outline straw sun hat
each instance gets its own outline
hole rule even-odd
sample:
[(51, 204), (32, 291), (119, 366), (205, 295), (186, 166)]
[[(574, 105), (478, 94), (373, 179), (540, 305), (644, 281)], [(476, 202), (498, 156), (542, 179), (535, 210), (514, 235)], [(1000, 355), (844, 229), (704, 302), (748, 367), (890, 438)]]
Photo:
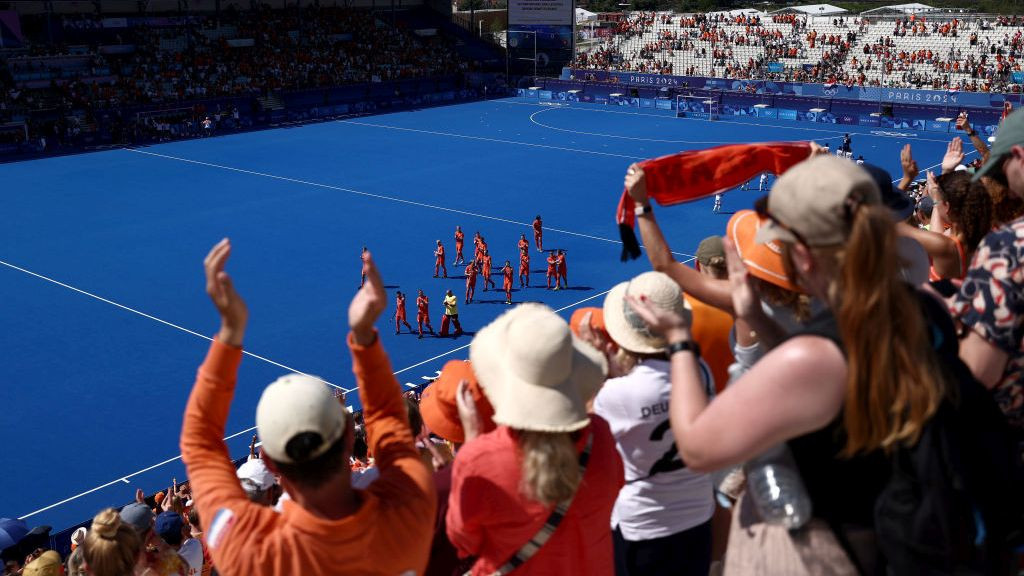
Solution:
[(603, 355), (588, 344), (573, 336), (567, 323), (548, 307), (540, 304), (525, 303), (507, 312), (479, 331), (470, 345), (470, 359), (475, 373), (494, 409), (493, 419), (495, 423), (520, 430), (547, 432), (570, 432), (584, 428), (589, 422), (585, 403), (594, 395), (605, 379), (607, 363)]
[(632, 308), (625, 299), (626, 294), (634, 297), (645, 296), (652, 305), (665, 310), (673, 310), (685, 316), (688, 323), (692, 320), (689, 304), (685, 302), (681, 289), (667, 274), (652, 271), (641, 274), (626, 282), (621, 283), (612, 288), (605, 298), (603, 309), (604, 322), (608, 333), (619, 347), (634, 353), (643, 354), (654, 354), (663, 352), (668, 344), (663, 337), (652, 333), (645, 322)]

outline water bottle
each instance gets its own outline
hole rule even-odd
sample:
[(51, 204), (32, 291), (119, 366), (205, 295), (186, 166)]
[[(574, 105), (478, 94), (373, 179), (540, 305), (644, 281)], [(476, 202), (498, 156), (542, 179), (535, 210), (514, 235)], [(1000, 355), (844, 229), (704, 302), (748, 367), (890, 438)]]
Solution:
[(747, 494), (752, 500), (763, 521), (768, 524), (783, 526), (791, 530), (797, 530), (810, 520), (812, 513), (812, 503), (787, 446), (780, 444), (747, 463)]

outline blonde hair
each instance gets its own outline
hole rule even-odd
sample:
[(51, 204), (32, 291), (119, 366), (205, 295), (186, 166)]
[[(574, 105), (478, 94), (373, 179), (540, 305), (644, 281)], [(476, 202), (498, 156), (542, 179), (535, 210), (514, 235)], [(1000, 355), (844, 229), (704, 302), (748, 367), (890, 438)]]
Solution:
[(572, 435), (568, 433), (558, 433), (527, 431), (519, 431), (518, 436), (522, 460), (522, 491), (529, 498), (546, 505), (554, 505), (572, 496), (582, 480), (582, 476)]
[(839, 249), (814, 250), (823, 258), (831, 256), (839, 267), (838, 280), (833, 283), (830, 297), (847, 357), (847, 389), (844, 407), (844, 426), (848, 438), (843, 454), (848, 456), (881, 448), (888, 451), (898, 444), (915, 445), (924, 426), (936, 411), (947, 388), (944, 375), (934, 351), (918, 297), (900, 276), (896, 232), (888, 209), (883, 206), (862, 205), (853, 214), (846, 245)]
[(94, 517), (92, 525), (82, 545), (85, 562), (88, 567), (88, 573), (95, 576), (132, 576), (142, 545), (140, 537), (133, 527), (123, 524), (117, 511), (111, 507), (100, 512)]

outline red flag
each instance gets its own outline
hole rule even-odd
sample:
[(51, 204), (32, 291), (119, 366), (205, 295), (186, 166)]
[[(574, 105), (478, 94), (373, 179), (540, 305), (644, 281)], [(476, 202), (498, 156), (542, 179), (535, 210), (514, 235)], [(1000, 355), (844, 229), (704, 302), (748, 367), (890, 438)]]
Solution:
[[(766, 171), (777, 175), (809, 157), (811, 151), (809, 142), (796, 143), (766, 143), (726, 145), (703, 150), (687, 151), (642, 162), (638, 165), (644, 170), (648, 196), (663, 207), (701, 199), (735, 187)], [(635, 222), (634, 203), (625, 190), (617, 207), (617, 220), (624, 245), (623, 260), (628, 256), (635, 258), (639, 256), (639, 245), (632, 230)]]

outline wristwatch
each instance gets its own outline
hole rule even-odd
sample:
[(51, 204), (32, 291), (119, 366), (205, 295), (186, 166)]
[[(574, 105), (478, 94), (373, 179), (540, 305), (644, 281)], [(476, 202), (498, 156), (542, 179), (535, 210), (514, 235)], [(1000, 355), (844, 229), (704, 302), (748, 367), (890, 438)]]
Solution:
[(684, 340), (669, 344), (666, 349), (667, 356), (671, 356), (678, 352), (689, 351), (699, 358), (700, 354), (700, 348), (698, 344), (691, 340)]
[(977, 132), (973, 130), (971, 130), (966, 133), (968, 136), (972, 138), (976, 136), (977, 134)]
[(652, 209), (651, 205), (647, 204), (636, 204), (634, 208), (635, 214), (637, 216), (639, 216), (652, 213)]

